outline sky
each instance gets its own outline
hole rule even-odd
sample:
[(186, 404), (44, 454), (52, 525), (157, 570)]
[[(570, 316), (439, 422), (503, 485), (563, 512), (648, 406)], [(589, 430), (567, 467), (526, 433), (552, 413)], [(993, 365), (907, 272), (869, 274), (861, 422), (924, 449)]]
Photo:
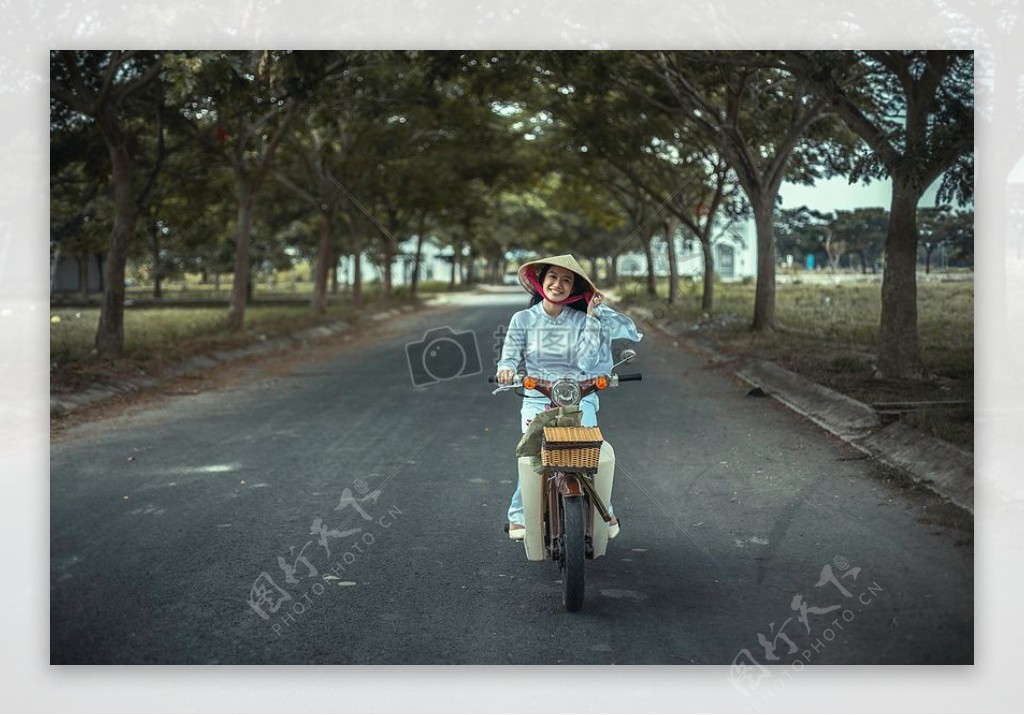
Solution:
[[(875, 181), (867, 185), (859, 183), (850, 185), (845, 177), (834, 177), (826, 180), (820, 180), (813, 186), (807, 186), (784, 183), (780, 190), (783, 208), (790, 209), (805, 205), (812, 209), (822, 212), (877, 207), (888, 209), (890, 205), (891, 181)], [(937, 181), (925, 193), (920, 202), (919, 207), (934, 206), (938, 185)]]

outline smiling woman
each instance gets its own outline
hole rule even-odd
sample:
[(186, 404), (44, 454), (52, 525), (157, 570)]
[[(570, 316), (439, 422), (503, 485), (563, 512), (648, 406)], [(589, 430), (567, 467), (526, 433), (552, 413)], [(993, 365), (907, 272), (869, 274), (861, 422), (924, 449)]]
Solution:
[[(497, 381), (504, 386), (512, 384), (516, 370), (522, 362), (527, 374), (536, 378), (553, 381), (565, 377), (584, 379), (609, 372), (612, 366), (611, 343), (614, 339), (640, 340), (642, 336), (631, 319), (605, 306), (602, 295), (573, 255), (564, 254), (527, 262), (519, 268), (517, 276), (520, 284), (531, 295), (529, 308), (515, 313), (511, 318), (496, 371)], [(535, 417), (548, 409), (548, 400), (538, 390), (526, 389), (521, 412), (523, 432)], [(525, 535), (521, 486), (518, 482), (508, 511), (509, 537), (520, 540)], [(583, 427), (596, 427), (599, 402), (596, 394), (590, 394), (580, 402)], [(618, 522), (609, 503), (613, 529), (618, 530)]]

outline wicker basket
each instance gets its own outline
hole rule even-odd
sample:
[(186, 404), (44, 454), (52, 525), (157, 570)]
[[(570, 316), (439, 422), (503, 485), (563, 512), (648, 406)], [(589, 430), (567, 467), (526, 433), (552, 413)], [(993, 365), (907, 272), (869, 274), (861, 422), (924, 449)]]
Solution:
[(597, 471), (603, 439), (600, 429), (596, 427), (545, 427), (541, 453), (542, 464), (547, 468), (555, 468), (567, 471)]

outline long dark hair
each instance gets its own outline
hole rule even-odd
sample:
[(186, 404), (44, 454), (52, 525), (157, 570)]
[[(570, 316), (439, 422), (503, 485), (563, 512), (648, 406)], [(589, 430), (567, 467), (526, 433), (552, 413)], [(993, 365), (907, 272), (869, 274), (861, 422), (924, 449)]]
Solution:
[[(578, 299), (569, 303), (562, 304), (568, 307), (583, 312), (587, 312), (587, 302), (583, 295), (589, 286), (585, 280), (578, 274), (573, 271), (574, 283), (571, 291), (571, 295), (579, 295)], [(550, 267), (550, 264), (540, 264), (536, 272), (539, 281), (542, 285), (546, 273)], [(536, 291), (531, 296), (529, 304), (530, 307), (542, 301), (543, 297)]]

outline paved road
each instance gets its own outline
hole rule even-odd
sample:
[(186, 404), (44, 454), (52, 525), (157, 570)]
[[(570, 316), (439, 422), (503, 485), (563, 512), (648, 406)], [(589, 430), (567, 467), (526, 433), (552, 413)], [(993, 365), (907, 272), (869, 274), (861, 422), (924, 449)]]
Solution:
[[(624, 525), (607, 558), (587, 563), (587, 601), (578, 615), (561, 611), (557, 566), (530, 562), (500, 531), (514, 476), (512, 451), (518, 438), (518, 408), (513, 394), (492, 396), (484, 379), (494, 362), (494, 332), (523, 301), (521, 293), (460, 297), (447, 306), (388, 320), (368, 337), (310, 350), (309, 361), (263, 361), (217, 389), (167, 397), (125, 414), (70, 429), (51, 446), (51, 658), (53, 663), (660, 664), (733, 664), (735, 692), (755, 702), (769, 694), (761, 665), (773, 662), (795, 673), (808, 664), (973, 663), (973, 525), (928, 492), (912, 488), (770, 399), (745, 396), (748, 388), (652, 331), (639, 347), (643, 383), (630, 383), (602, 397), (601, 427), (619, 456), (614, 503)], [(414, 387), (405, 346), (444, 326), (479, 345), (482, 372)], [(459, 369), (443, 362), (459, 352), (443, 340), (428, 359), (435, 374)]]

